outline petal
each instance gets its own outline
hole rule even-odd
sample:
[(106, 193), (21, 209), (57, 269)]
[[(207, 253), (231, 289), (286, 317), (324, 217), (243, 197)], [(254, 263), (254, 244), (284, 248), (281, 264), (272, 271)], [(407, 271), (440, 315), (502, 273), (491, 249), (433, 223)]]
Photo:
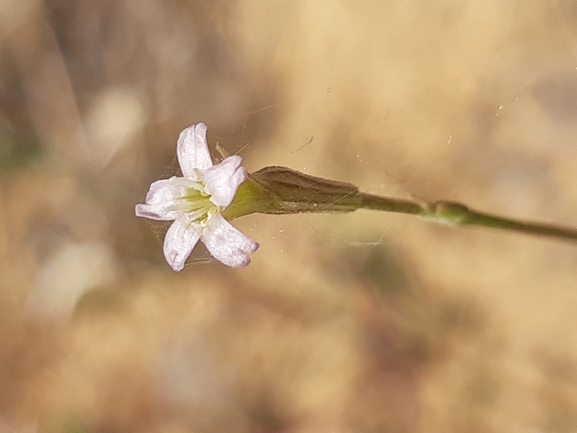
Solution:
[(235, 228), (223, 217), (219, 214), (215, 214), (211, 219), (203, 231), (201, 238), (208, 250), (216, 259), (229, 266), (234, 267), (238, 267), (247, 266), (250, 262), (250, 258), (245, 254), (254, 252), (258, 249), (259, 245), (258, 243)]
[(196, 169), (203, 171), (213, 166), (208, 147), (206, 137), (207, 126), (203, 123), (199, 123), (191, 126), (183, 130), (179, 136), (177, 143), (177, 153), (178, 159), (182, 172), (185, 177), (196, 178)]
[(232, 201), (240, 184), (246, 180), (248, 175), (245, 169), (240, 166), (242, 158), (236, 155), (225, 159), (219, 164), (207, 170), (204, 174), (204, 179), (206, 192), (211, 195), (211, 201), (218, 206), (227, 207)]
[(179, 178), (174, 178), (160, 180), (152, 183), (146, 197), (145, 204), (136, 204), (135, 211), (137, 217), (144, 217), (156, 220), (172, 220), (177, 218), (180, 212), (172, 209), (176, 203), (177, 199), (181, 194), (181, 187), (173, 181)]
[(166, 234), (164, 245), (164, 254), (167, 261), (174, 271), (181, 271), (184, 267), (185, 262), (189, 256), (200, 237), (202, 229), (199, 225), (195, 224), (185, 225), (183, 221), (177, 219), (172, 224)]

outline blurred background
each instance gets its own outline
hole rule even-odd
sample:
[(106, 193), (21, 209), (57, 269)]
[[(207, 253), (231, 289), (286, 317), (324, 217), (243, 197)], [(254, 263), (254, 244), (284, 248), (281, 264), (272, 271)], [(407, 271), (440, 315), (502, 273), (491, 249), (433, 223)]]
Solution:
[(162, 244), (167, 225), (134, 217), (134, 205), (142, 202), (151, 182), (177, 173), (176, 140), (183, 127), (204, 121), (212, 151), (218, 142), (229, 154), (240, 154), (248, 171), (279, 164), (310, 174), (354, 183), (370, 193), (421, 200), (452, 199), (492, 213), (577, 227), (577, 8), (572, 0), (323, 1), (315, 0), (120, 1), (2, 0), (0, 12), (0, 433), (7, 432), (367, 432), (575, 432), (577, 421), (577, 247), (568, 243), (482, 229), (443, 227), (412, 217), (372, 212), (281, 216), (251, 215), (235, 221), (236, 226), (262, 244), (248, 269), (230, 269), (213, 260), (199, 244), (182, 273), (174, 273), (163, 259)]

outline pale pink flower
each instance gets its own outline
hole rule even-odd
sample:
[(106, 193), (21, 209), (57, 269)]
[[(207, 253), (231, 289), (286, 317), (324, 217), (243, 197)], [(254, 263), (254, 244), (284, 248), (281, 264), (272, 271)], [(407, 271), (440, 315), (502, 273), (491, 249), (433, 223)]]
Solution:
[(241, 156), (229, 156), (218, 165), (213, 166), (206, 140), (207, 125), (201, 123), (191, 126), (182, 131), (177, 141), (177, 154), (183, 177), (174, 177), (157, 181), (152, 183), (144, 204), (137, 204), (135, 210), (137, 216), (158, 220), (174, 220), (166, 234), (164, 245), (164, 255), (170, 266), (176, 271), (182, 270), (186, 261), (199, 239), (205, 244), (209, 252), (218, 260), (231, 267), (247, 266), (251, 261), (247, 254), (255, 252), (259, 246), (257, 242), (234, 228), (220, 213), (230, 205), (240, 184), (247, 179), (248, 174), (244, 168), (240, 167), (242, 160)]

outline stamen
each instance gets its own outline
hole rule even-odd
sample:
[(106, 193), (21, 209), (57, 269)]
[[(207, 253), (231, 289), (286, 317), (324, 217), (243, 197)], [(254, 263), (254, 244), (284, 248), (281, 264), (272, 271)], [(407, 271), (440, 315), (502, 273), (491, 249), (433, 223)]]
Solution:
[(202, 226), (206, 226), (212, 217), (220, 211), (210, 200), (211, 195), (206, 192), (204, 183), (202, 180), (202, 173), (198, 172), (196, 174), (198, 179), (173, 177), (170, 182), (175, 186), (182, 188), (181, 193), (167, 209), (169, 211), (181, 213), (180, 218), (184, 219), (188, 225), (193, 224), (199, 224)]

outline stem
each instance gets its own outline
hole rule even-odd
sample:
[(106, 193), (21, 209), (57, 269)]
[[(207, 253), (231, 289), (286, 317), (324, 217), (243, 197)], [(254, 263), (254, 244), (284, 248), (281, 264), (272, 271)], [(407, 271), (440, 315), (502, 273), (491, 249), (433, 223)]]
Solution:
[(422, 204), (401, 200), (384, 198), (362, 194), (363, 204), (362, 208), (376, 210), (401, 213), (417, 214), (424, 218), (451, 225), (465, 225), (507, 230), (527, 234), (559, 238), (566, 240), (577, 241), (577, 229), (550, 224), (523, 221), (489, 214), (473, 210), (460, 203), (445, 201), (437, 201), (432, 203)]
[[(561, 239), (577, 241), (577, 230), (572, 228), (549, 224), (533, 222), (526, 222), (476, 211), (468, 209), (462, 214), (463, 221), (458, 224), (465, 225), (480, 226), (490, 228), (502, 229), (521, 233), (551, 237), (555, 237)], [(454, 204), (459, 205), (459, 203), (439, 202), (443, 204)]]
[(405, 200), (383, 197), (370, 194), (360, 193), (362, 199), (362, 203), (359, 208), (373, 210), (392, 212), (399, 213), (420, 215), (427, 211), (421, 204), (414, 202)]

